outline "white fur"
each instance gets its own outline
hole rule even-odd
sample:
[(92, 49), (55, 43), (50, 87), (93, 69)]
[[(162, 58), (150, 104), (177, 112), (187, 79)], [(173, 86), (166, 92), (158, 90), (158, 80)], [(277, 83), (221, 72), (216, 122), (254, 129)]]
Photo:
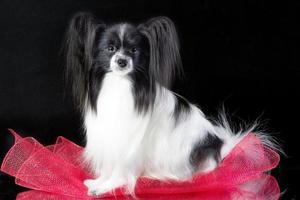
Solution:
[[(97, 114), (88, 107), (87, 108), (85, 116), (85, 123), (87, 140), (87, 144), (85, 150), (85, 156), (86, 160), (91, 160), (91, 167), (96, 177), (100, 176), (103, 182), (109, 179), (119, 183), (116, 185), (111, 186), (115, 187), (127, 183), (131, 180), (135, 181), (139, 174), (135, 174), (142, 163), (141, 162), (141, 153), (138, 149), (140, 146), (143, 135), (146, 131), (148, 123), (146, 118), (141, 118), (134, 112), (134, 106), (133, 97), (131, 94), (131, 82), (123, 76), (112, 72), (107, 74), (104, 79), (97, 103)], [(99, 181), (96, 181), (96, 185), (100, 187)], [(124, 180), (116, 181), (115, 179), (126, 179)]]
[[(84, 155), (85, 159), (89, 162), (91, 169), (97, 179), (93, 180), (86, 180), (85, 183), (89, 189), (89, 194), (94, 194), (98, 195), (123, 185), (127, 185), (128, 191), (133, 194), (135, 183), (138, 177), (143, 176), (151, 177), (161, 179), (173, 179), (182, 180), (190, 178), (194, 172), (189, 160), (190, 153), (197, 142), (206, 136), (207, 132), (215, 134), (224, 140), (224, 144), (221, 150), (221, 157), (224, 158), (242, 137), (242, 133), (234, 137), (228, 127), (222, 126), (213, 126), (205, 117), (199, 108), (193, 105), (190, 113), (186, 116), (183, 115), (176, 125), (172, 114), (174, 111), (175, 101), (174, 94), (170, 91), (162, 87), (157, 86), (158, 93), (154, 105), (153, 112), (148, 112), (144, 114), (138, 114), (134, 108), (134, 99), (131, 91), (132, 85), (128, 77), (112, 72), (106, 75), (104, 79), (97, 103), (97, 114), (87, 105), (85, 116), (85, 123), (87, 142)], [(206, 172), (214, 169), (218, 165), (213, 159), (209, 159), (199, 166), (198, 172)]]
[(123, 42), (125, 31), (127, 27), (127, 24), (125, 23), (121, 25), (119, 31), (119, 37), (121, 40), (121, 44)]
[[(110, 61), (110, 68), (113, 73), (118, 75), (123, 76), (129, 73), (133, 70), (133, 63), (132, 58), (123, 54), (122, 50), (116, 52), (112, 57)], [(117, 62), (118, 62), (118, 59), (124, 59), (128, 62), (127, 63), (126, 67), (122, 68), (120, 68)]]

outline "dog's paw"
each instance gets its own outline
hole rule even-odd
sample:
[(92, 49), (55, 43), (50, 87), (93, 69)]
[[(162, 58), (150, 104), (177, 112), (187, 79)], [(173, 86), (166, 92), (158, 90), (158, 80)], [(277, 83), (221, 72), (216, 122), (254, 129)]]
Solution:
[(86, 187), (89, 188), (96, 184), (97, 184), (98, 180), (97, 182), (97, 179), (85, 179), (87, 180), (83, 180), (85, 181), (83, 182)]
[(98, 179), (88, 179), (84, 181), (84, 185), (86, 185), (88, 189), (88, 195), (91, 196), (100, 196), (105, 193), (113, 191), (116, 188), (121, 186), (126, 182), (114, 179), (110, 179), (106, 181), (103, 182)]
[(92, 188), (88, 189), (88, 195), (91, 196), (98, 196), (99, 197), (102, 193), (103, 195), (103, 190), (102, 192), (101, 188), (94, 187), (96, 188)]
[(100, 195), (101, 191), (100, 192), (101, 183), (99, 179), (87, 179), (83, 182), (84, 184), (88, 189), (88, 195), (91, 196)]

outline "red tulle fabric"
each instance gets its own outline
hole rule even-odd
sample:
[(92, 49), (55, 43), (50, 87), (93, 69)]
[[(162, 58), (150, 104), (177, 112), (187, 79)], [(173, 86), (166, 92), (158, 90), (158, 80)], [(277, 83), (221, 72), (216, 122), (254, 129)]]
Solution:
[[(252, 133), (249, 133), (226, 157), (221, 163), (218, 168), (213, 171), (208, 173), (195, 175), (191, 180), (182, 182), (169, 181), (167, 182), (145, 178), (140, 178), (137, 183), (135, 190), (136, 196), (140, 199), (154, 199), (154, 198), (175, 200), (190, 199), (227, 199), (253, 199), (258, 200), (266, 199), (270, 200), (275, 199), (279, 199), (280, 190), (276, 179), (266, 173), (278, 165), (280, 158), (278, 154), (269, 148), (263, 145), (259, 139)], [(80, 159), (83, 148), (62, 137), (58, 138), (56, 144), (48, 146), (41, 145), (38, 141), (31, 137), (23, 138), (10, 129), (16, 140), (14, 145), (7, 154), (1, 166), (1, 171), (15, 177), (17, 184), (28, 188), (33, 189), (19, 194), (16, 199), (29, 199), (33, 200), (38, 199), (93, 199), (87, 195), (87, 189), (82, 182), (91, 176), (84, 168)], [(131, 199), (122, 188), (118, 188), (112, 193), (107, 193), (101, 196), (101, 198), (110, 199)]]

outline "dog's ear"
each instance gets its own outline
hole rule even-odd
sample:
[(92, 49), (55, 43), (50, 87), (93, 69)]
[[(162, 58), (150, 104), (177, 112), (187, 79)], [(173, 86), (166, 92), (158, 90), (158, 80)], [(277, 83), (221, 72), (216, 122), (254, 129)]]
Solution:
[(96, 48), (97, 41), (100, 33), (105, 29), (104, 23), (97, 21), (93, 14), (81, 12), (74, 15), (71, 20), (68, 28), (66, 33), (65, 40), (63, 48), (65, 60), (65, 76), (67, 88), (72, 90), (72, 93), (75, 101), (79, 108), (84, 108), (85, 100), (88, 90), (89, 72), (94, 63), (94, 59)]
[(146, 37), (149, 43), (150, 50), (149, 71), (150, 75), (158, 82), (162, 85), (168, 88), (170, 87), (176, 75), (182, 75), (182, 66), (179, 48), (179, 42), (178, 37), (175, 26), (171, 19), (167, 17), (156, 17), (152, 18), (145, 23), (139, 25), (138, 28), (141, 33)]

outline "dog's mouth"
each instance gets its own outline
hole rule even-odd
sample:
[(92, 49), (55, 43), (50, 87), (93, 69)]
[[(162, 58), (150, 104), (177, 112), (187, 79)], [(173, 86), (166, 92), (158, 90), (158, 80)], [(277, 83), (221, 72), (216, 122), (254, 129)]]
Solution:
[(119, 67), (116, 69), (119, 71), (125, 71), (130, 70), (131, 67), (127, 66), (128, 67), (121, 67), (123, 68)]
[(125, 67), (111, 66), (109, 72), (110, 72), (120, 75), (125, 75), (131, 72), (132, 71), (132, 67), (128, 66)]

